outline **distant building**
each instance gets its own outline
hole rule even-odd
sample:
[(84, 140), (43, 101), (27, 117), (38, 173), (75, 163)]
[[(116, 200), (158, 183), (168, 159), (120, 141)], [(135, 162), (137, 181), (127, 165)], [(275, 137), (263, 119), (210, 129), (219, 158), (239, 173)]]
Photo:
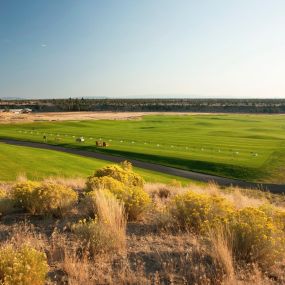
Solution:
[(0, 110), (2, 112), (10, 112), (15, 114), (19, 114), (23, 113), (21, 114), (31, 113), (32, 111), (33, 110), (29, 108), (25, 108), (23, 109), (4, 109)]
[(24, 108), (21, 113), (31, 113), (32, 111), (32, 109), (28, 108)]
[(23, 109), (9, 109), (6, 111), (11, 112), (17, 114), (18, 114), (22, 113)]

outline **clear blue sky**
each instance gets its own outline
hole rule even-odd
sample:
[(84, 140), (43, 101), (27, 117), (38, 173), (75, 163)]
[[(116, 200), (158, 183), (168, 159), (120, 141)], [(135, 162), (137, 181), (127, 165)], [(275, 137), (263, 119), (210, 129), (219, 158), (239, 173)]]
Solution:
[(285, 0), (117, 0), (0, 0), (0, 97), (18, 97), (41, 98), (94, 96), (123, 97), (159, 97), (185, 97), (189, 96), (202, 97), (268, 97), (273, 98), (285, 96)]

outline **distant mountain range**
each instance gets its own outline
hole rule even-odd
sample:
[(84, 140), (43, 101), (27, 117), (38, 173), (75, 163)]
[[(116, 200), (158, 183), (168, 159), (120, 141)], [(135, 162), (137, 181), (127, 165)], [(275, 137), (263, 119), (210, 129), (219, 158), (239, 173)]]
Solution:
[(17, 97), (0, 97), (0, 100), (7, 100), (5, 101), (12, 100), (28, 100), (28, 99)]

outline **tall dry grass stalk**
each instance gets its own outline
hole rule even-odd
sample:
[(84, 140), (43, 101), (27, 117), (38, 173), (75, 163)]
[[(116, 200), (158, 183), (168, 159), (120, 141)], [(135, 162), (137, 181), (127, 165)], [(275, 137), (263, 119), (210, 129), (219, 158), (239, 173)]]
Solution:
[(209, 230), (209, 235), (208, 235), (210, 243), (210, 253), (216, 262), (218, 266), (222, 268), (223, 274), (224, 275), (223, 279), (223, 283), (228, 285), (233, 284), (231, 285), (238, 284), (235, 273), (233, 256), (232, 247), (231, 235), (228, 229), (220, 227), (214, 230)]
[(124, 251), (126, 246), (126, 217), (123, 205), (110, 193), (103, 190), (98, 190), (95, 195), (96, 213), (100, 223), (105, 227), (107, 231), (111, 233), (116, 238), (116, 242), (118, 246), (118, 248)]
[(89, 248), (92, 253), (96, 255), (103, 252), (125, 252), (126, 246), (126, 216), (124, 211), (124, 207), (115, 197), (112, 193), (106, 190), (96, 190), (92, 196), (92, 200), (95, 219), (86, 220), (86, 219), (80, 221), (72, 226), (72, 230), (79, 238), (85, 242), (87, 248)]
[(60, 266), (67, 276), (68, 284), (71, 285), (80, 285), (78, 284), (91, 285), (96, 284), (94, 281), (95, 277), (92, 273), (92, 264), (88, 258), (89, 257), (85, 254), (80, 258), (73, 252), (66, 250), (65, 253), (63, 261), (61, 262)]

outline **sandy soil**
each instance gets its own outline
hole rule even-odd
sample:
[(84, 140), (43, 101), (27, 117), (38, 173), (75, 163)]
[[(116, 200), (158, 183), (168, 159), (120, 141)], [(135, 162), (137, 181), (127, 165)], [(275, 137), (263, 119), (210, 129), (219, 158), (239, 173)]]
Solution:
[[(25, 114), (16, 114), (12, 113), (0, 112), (0, 124), (7, 123), (19, 123), (41, 121), (65, 121), (69, 120), (73, 121), (84, 120), (129, 120), (138, 119), (145, 115), (225, 115), (230, 113), (219, 113), (183, 112), (107, 112), (104, 111), (100, 112), (48, 112)], [(285, 115), (285, 114), (246, 114), (254, 116), (258, 115), (265, 116), (263, 115), (272, 116), (281, 115)], [(239, 113), (234, 113), (235, 116)]]
[[(138, 119), (144, 115), (165, 114), (172, 114), (181, 115), (192, 114), (190, 113), (179, 113), (171, 112), (173, 113), (153, 112), (63, 112), (41, 113), (21, 114), (17, 114), (2, 112), (4, 113), (0, 113), (0, 123), (20, 123), (24, 122), (45, 121), (54, 121), (77, 120), (98, 120), (102, 119), (113, 120), (121, 120)], [(197, 113), (191, 113), (194, 114), (199, 114)]]

